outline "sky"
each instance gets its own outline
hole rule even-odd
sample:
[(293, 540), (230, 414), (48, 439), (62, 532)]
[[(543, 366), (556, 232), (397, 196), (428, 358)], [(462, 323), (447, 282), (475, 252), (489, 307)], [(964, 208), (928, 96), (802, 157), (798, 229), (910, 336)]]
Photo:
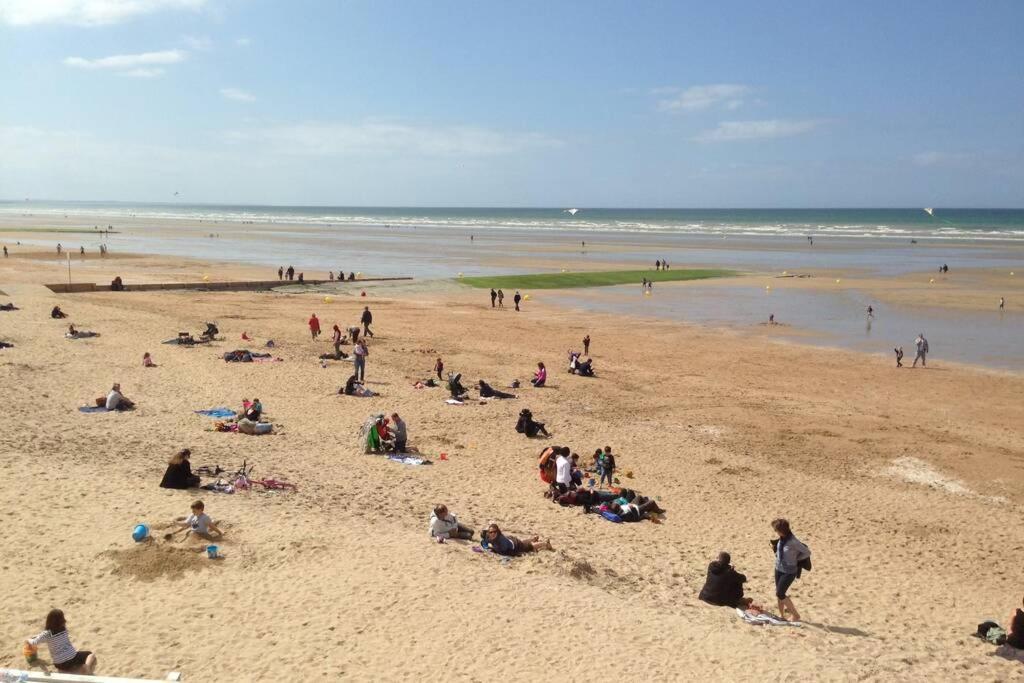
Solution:
[(352, 206), (737, 207), (1024, 207), (1024, 2), (1017, 0), (806, 2), (449, 1), (249, 0), (0, 0), (0, 199), (74, 200)]

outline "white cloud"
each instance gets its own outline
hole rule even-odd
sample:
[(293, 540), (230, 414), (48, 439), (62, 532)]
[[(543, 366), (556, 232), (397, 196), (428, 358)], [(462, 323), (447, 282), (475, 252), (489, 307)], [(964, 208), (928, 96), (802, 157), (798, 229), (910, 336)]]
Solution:
[(823, 122), (816, 120), (776, 120), (736, 121), (724, 121), (719, 123), (717, 127), (702, 132), (693, 139), (700, 142), (716, 142), (782, 138), (795, 136), (809, 132), (820, 126)]
[(658, 108), (663, 111), (694, 111), (707, 109), (717, 106), (723, 106), (730, 110), (735, 109), (742, 105), (744, 97), (752, 91), (749, 86), (734, 84), (715, 84), (711, 85), (693, 86), (683, 89), (668, 87), (654, 88), (651, 93), (657, 95), (674, 95), (658, 102)]
[(252, 40), (247, 37), (240, 37), (234, 40), (234, 44), (239, 47), (244, 47), (248, 46), (252, 44)]
[(256, 102), (256, 97), (250, 93), (241, 89), (230, 87), (228, 88), (222, 88), (219, 93), (226, 99), (242, 102)]
[(537, 133), (509, 133), (472, 126), (429, 126), (390, 122), (368, 122), (354, 123), (335, 122), (331, 123), (306, 123), (265, 128), (237, 130), (228, 133), (228, 141), (260, 146), (276, 153), (295, 155), (334, 156), (355, 154), (432, 156), (437, 157), (472, 157), (506, 155), (539, 148), (555, 148), (563, 146), (562, 141)]
[(127, 70), (179, 63), (187, 59), (187, 53), (176, 49), (135, 54), (116, 55), (95, 59), (87, 59), (79, 57), (69, 57), (63, 60), (64, 64), (71, 67), (95, 70), (96, 69)]
[(914, 164), (922, 167), (963, 166), (969, 166), (974, 159), (971, 154), (959, 153), (955, 153), (936, 151), (929, 151), (913, 155), (911, 159)]
[(163, 75), (166, 71), (162, 68), (138, 68), (121, 73), (125, 76), (137, 78), (155, 78)]
[(198, 52), (212, 50), (213, 42), (208, 36), (199, 36), (187, 35), (182, 37), (182, 42), (190, 49)]
[(88, 26), (112, 24), (122, 22), (132, 18), (164, 10), (198, 10), (206, 4), (206, 0), (0, 0), (0, 22), (16, 26), (26, 26), (51, 23), (62, 23)]

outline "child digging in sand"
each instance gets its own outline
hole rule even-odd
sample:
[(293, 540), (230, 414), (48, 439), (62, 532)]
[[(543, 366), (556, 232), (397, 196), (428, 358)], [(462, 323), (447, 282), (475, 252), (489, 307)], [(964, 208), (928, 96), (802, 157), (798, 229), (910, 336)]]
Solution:
[(46, 643), (49, 649), (54, 666), (59, 672), (92, 675), (97, 667), (97, 658), (91, 651), (77, 651), (71, 643), (67, 631), (65, 617), (63, 611), (59, 609), (52, 609), (47, 615), (45, 623), (45, 630), (37, 636), (27, 639), (26, 643), (33, 655), (37, 646), (42, 643)]
[(185, 531), (183, 540), (193, 534), (205, 540), (215, 540), (211, 533), (216, 533), (218, 538), (222, 537), (223, 533), (206, 513), (203, 501), (197, 500), (191, 506), (191, 515), (179, 521), (181, 528), (164, 536), (165, 540), (170, 540), (178, 533)]

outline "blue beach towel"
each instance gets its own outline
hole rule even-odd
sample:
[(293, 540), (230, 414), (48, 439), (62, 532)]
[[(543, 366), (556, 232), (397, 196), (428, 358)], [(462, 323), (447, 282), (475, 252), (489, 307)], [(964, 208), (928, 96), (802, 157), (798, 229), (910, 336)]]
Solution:
[(217, 407), (217, 408), (202, 410), (196, 410), (195, 413), (198, 414), (213, 418), (231, 418), (236, 416), (235, 411), (225, 407)]
[(601, 516), (607, 520), (616, 523), (622, 523), (622, 518), (618, 515), (609, 511), (602, 511)]
[(97, 413), (108, 412), (107, 408), (103, 406), (82, 406), (77, 409), (81, 412), (86, 413)]

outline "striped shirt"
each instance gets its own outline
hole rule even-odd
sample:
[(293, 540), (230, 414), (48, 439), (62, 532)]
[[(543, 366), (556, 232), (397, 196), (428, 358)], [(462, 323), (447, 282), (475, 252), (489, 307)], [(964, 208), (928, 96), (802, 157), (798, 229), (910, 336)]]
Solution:
[(71, 660), (78, 654), (77, 651), (71, 643), (69, 637), (68, 632), (65, 630), (55, 634), (48, 630), (29, 640), (33, 646), (37, 646), (41, 643), (46, 643), (49, 649), (54, 666)]

